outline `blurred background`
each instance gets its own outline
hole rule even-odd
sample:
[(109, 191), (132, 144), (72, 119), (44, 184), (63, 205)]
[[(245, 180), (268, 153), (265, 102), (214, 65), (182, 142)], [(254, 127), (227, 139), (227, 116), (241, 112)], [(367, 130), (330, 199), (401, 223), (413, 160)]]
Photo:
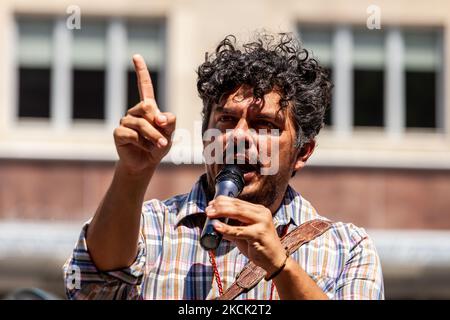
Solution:
[(228, 0), (131, 0), (59, 1), (3, 0), (0, 4), (0, 298), (20, 288), (37, 287), (64, 299), (64, 288), (61, 267), (70, 254), (84, 221), (93, 215), (112, 178), (116, 156), (112, 133), (122, 115), (139, 100), (131, 59), (133, 53), (141, 53), (148, 62), (160, 108), (177, 114), (177, 125), (188, 139), (176, 142), (148, 188), (147, 198), (165, 198), (188, 191), (203, 169), (202, 164), (175, 164), (170, 156), (181, 152), (193, 161), (201, 156), (201, 139), (199, 126), (201, 103), (196, 90), (196, 68), (223, 37), (231, 33), (245, 42), (256, 29), (294, 32), (317, 59), (330, 70), (335, 85), (332, 110), (327, 114), (326, 126), (319, 136), (317, 149), (306, 169), (292, 179), (292, 185), (326, 217), (355, 224), (365, 228), (375, 241), (383, 266), (387, 299), (450, 299), (450, 101), (447, 94), (450, 81), (450, 0)]

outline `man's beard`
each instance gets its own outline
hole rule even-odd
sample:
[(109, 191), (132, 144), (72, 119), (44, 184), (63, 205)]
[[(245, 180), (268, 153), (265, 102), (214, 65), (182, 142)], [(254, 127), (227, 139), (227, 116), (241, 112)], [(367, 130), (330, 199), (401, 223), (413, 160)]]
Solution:
[(280, 185), (276, 175), (272, 177), (268, 177), (261, 183), (262, 187), (258, 190), (256, 190), (250, 193), (245, 193), (245, 192), (238, 196), (238, 199), (256, 204), (264, 205), (268, 209), (273, 203), (274, 199), (278, 198), (281, 192), (284, 194), (285, 190), (280, 190)]

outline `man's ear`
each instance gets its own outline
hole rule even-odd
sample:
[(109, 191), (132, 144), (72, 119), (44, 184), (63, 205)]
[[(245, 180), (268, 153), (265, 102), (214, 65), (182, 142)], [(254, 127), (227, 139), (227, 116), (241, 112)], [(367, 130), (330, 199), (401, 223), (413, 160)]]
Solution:
[(294, 172), (295, 172), (301, 169), (305, 166), (306, 162), (308, 159), (312, 154), (314, 150), (316, 145), (316, 141), (313, 139), (307, 143), (304, 144), (302, 148), (297, 151), (297, 155), (295, 164), (294, 165)]

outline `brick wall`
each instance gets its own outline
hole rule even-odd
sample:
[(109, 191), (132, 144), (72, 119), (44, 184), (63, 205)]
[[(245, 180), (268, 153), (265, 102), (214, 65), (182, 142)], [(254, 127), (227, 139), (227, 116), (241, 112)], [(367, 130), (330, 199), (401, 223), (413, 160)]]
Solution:
[[(443, 229), (450, 229), (450, 171), (418, 170), (342, 168), (307, 167), (293, 178), (291, 184), (309, 200), (322, 215), (334, 220), (349, 221), (366, 228)], [(1, 160), (0, 165), (0, 219), (43, 219), (73, 221), (86, 220), (94, 213), (112, 178), (114, 164), (110, 162), (44, 161), (33, 161)], [(203, 166), (177, 166), (162, 163), (148, 188), (146, 197), (163, 199), (175, 194), (187, 192), (197, 178), (203, 171)]]

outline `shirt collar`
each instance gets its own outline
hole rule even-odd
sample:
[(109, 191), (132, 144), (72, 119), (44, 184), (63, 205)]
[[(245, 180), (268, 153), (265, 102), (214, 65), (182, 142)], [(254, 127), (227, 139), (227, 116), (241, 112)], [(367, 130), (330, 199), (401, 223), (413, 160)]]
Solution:
[[(186, 199), (178, 212), (176, 219), (176, 226), (183, 220), (188, 217), (197, 214), (203, 214), (207, 205), (207, 201), (206, 194), (203, 187), (206, 185), (206, 174), (203, 174), (197, 181), (187, 195)], [(302, 204), (302, 197), (290, 186), (288, 185), (284, 198), (280, 207), (274, 215), (274, 222), (276, 227), (289, 224), (291, 222), (296, 226), (300, 226), (300, 216)]]
[(283, 225), (287, 225), (292, 222), (296, 226), (300, 226), (300, 216), (302, 205), (302, 198), (292, 187), (288, 185), (285, 194), (284, 198), (279, 208), (275, 214), (273, 220), (276, 227)]
[(176, 219), (176, 226), (185, 218), (199, 213), (204, 214), (207, 203), (206, 194), (203, 187), (206, 182), (206, 174), (203, 174), (197, 181), (194, 185), (191, 190), (187, 195), (186, 199), (178, 212)]

